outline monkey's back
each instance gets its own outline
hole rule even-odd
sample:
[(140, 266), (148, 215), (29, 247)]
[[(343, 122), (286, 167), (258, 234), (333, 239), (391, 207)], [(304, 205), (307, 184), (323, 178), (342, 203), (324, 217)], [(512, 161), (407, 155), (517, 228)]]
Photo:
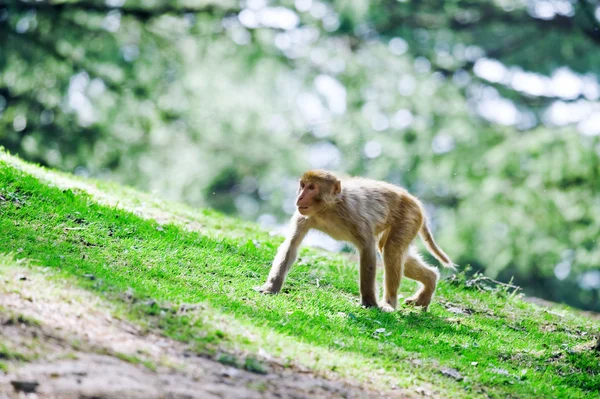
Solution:
[(369, 225), (373, 231), (377, 234), (386, 229), (396, 221), (401, 218), (405, 218), (409, 213), (422, 213), (420, 203), (417, 198), (412, 195), (405, 189), (390, 183), (364, 178), (355, 177), (342, 180), (341, 204), (345, 205), (340, 208), (340, 211), (357, 219), (364, 225)]

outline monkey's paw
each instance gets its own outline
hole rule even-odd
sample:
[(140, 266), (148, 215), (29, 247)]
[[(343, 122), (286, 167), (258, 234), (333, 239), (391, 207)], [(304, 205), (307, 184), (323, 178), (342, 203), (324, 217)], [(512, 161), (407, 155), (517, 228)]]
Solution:
[(363, 299), (361, 301), (361, 306), (365, 308), (374, 308), (378, 307), (378, 305), (376, 301), (371, 301)]
[(395, 308), (389, 304), (387, 303), (385, 303), (381, 305), (380, 308), (381, 311), (390, 313), (395, 311)]
[(280, 291), (272, 287), (271, 287), (267, 285), (263, 285), (263, 286), (254, 287), (254, 290), (260, 293), (267, 294), (276, 294)]
[(430, 298), (414, 297), (409, 297), (411, 298), (407, 298), (404, 302), (406, 305), (411, 306), (421, 307), (424, 309), (422, 310), (427, 310), (431, 300)]

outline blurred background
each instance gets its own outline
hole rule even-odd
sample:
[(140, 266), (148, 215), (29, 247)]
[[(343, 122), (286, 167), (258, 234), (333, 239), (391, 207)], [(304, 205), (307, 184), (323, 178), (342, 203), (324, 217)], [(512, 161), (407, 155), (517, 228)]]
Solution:
[[(191, 206), (212, 207), (277, 230), (293, 211), (297, 177), (307, 168), (323, 168), (385, 180), (404, 186), (424, 200), (438, 243), (461, 265), (468, 264), (494, 278), (523, 285), (526, 293), (600, 312), (600, 3), (594, 0), (450, 0), (444, 1), (352, 0), (239, 1), (93, 0), (0, 0), (0, 145), (30, 161), (82, 175), (121, 182)], [(344, 250), (339, 243), (322, 241), (329, 249)]]

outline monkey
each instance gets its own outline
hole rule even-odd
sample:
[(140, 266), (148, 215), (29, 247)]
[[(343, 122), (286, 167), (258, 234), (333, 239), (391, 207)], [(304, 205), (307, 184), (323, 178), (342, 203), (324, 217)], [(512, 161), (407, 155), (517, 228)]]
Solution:
[[(421, 287), (414, 295), (405, 300), (405, 304), (428, 309), (440, 275), (438, 270), (424, 262), (410, 245), (419, 234), (430, 253), (444, 266), (455, 270), (455, 266), (448, 256), (435, 242), (427, 223), (421, 202), (404, 188), (385, 182), (357, 177), (341, 179), (333, 173), (325, 170), (309, 170), (300, 178), (296, 202), (297, 209), (291, 219), (292, 231), (278, 249), (266, 282), (262, 286), (255, 288), (258, 292), (275, 294), (279, 292), (290, 269), (297, 257), (299, 247), (309, 230), (314, 229), (324, 232), (333, 238), (353, 244), (359, 252), (359, 285), (362, 307), (377, 307), (386, 312), (395, 311), (398, 303), (398, 292), (402, 276), (418, 281)], [(383, 302), (378, 304), (376, 296), (376, 272), (377, 250), (381, 253), (384, 265), (384, 283)]]

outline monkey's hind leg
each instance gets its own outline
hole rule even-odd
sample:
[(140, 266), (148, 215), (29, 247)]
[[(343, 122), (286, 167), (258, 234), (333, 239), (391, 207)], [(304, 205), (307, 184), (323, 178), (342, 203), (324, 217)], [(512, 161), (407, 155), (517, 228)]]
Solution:
[(384, 287), (383, 302), (380, 307), (382, 311), (390, 312), (396, 309), (398, 301), (398, 291), (401, 281), (405, 260), (407, 253), (408, 245), (399, 242), (390, 237), (385, 244), (383, 252), (384, 270)]
[(404, 276), (417, 281), (422, 284), (421, 288), (412, 296), (404, 301), (408, 305), (419, 306), (427, 310), (433, 296), (439, 276), (439, 271), (435, 268), (426, 264), (417, 253), (411, 252), (407, 258), (404, 267)]

